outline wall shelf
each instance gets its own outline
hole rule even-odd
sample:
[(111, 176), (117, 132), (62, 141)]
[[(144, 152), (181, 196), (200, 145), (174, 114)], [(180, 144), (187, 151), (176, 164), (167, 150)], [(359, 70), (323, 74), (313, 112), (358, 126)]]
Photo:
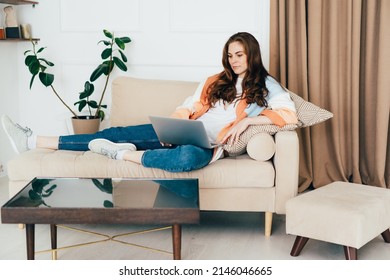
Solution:
[(28, 42), (32, 41), (36, 42), (40, 40), (39, 38), (24, 39), (22, 38), (8, 38), (6, 39), (0, 39), (0, 43), (3, 42)]
[(0, 3), (8, 4), (13, 5), (31, 5), (35, 6), (33, 5), (40, 3), (36, 1), (20, 0), (0, 0)]
[[(0, 4), (20, 5), (31, 5), (34, 7), (36, 7), (34, 6), (40, 2), (35, 1), (23, 0), (0, 0)], [(31, 40), (36, 42), (40, 40), (41, 39), (35, 38), (26, 39), (20, 38), (8, 38), (4, 39), (0, 39), (0, 42), (16, 42), (31, 41)]]

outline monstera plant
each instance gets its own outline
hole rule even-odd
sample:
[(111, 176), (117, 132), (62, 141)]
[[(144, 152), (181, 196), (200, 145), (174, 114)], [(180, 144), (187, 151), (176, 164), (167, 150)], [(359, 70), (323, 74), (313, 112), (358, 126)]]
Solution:
[[(105, 38), (97, 43), (99, 44), (103, 44), (104, 48), (101, 54), (102, 61), (93, 71), (89, 78), (84, 84), (84, 88), (79, 94), (79, 99), (72, 105), (77, 106), (78, 112), (83, 112), (87, 109), (87, 115), (78, 115), (61, 97), (54, 86), (55, 76), (47, 70), (54, 66), (54, 63), (41, 56), (45, 48), (45, 47), (37, 48), (37, 42), (32, 40), (32, 49), (25, 51), (25, 64), (28, 68), (32, 76), (30, 82), (30, 90), (37, 76), (44, 86), (51, 88), (53, 92), (62, 103), (71, 113), (74, 119), (78, 119), (85, 118), (89, 119), (93, 118), (103, 120), (106, 115), (102, 108), (107, 108), (107, 105), (102, 104), (107, 88), (111, 73), (115, 67), (116, 67), (123, 71), (127, 72), (127, 65), (126, 67), (127, 58), (123, 51), (124, 51), (126, 46), (132, 40), (128, 37), (115, 37), (114, 33), (107, 30), (103, 30)], [(105, 82), (100, 94), (96, 100), (94, 100), (92, 95), (95, 91), (94, 82), (102, 76), (105, 76)]]

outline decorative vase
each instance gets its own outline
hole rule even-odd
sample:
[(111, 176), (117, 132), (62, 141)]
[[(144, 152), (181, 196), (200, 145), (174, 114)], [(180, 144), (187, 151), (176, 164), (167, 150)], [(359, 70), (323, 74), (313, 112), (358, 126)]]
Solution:
[(72, 124), (74, 132), (74, 134), (91, 134), (95, 133), (99, 131), (100, 123), (100, 118), (96, 118), (92, 116), (78, 116), (78, 118), (74, 117), (72, 117)]

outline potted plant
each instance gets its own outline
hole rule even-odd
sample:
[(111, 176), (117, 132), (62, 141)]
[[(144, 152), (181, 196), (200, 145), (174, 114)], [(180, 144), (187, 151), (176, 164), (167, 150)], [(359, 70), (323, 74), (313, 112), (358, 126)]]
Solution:
[[(123, 51), (127, 43), (131, 42), (130, 37), (115, 37), (113, 32), (102, 30), (105, 36), (104, 40), (97, 42), (104, 44), (105, 47), (101, 54), (102, 62), (95, 68), (90, 77), (84, 84), (84, 89), (79, 94), (79, 100), (72, 105), (77, 106), (78, 112), (85, 112), (82, 110), (87, 109), (87, 115), (78, 115), (60, 96), (54, 86), (54, 75), (46, 71), (55, 64), (44, 58), (40, 57), (46, 47), (36, 48), (37, 42), (32, 41), (32, 49), (25, 51), (25, 64), (32, 75), (30, 82), (30, 90), (37, 75), (43, 85), (51, 88), (53, 92), (61, 102), (72, 114), (72, 121), (75, 133), (92, 133), (98, 131), (100, 122), (105, 116), (103, 109), (107, 108), (107, 105), (102, 104), (103, 100), (108, 84), (111, 73), (116, 66), (123, 71), (128, 71), (126, 66), (127, 58)], [(103, 75), (106, 76), (104, 86), (98, 99), (95, 100), (91, 97), (95, 90), (94, 82)], [(77, 123), (83, 120), (88, 120), (93, 122), (95, 127), (87, 130), (77, 128)]]

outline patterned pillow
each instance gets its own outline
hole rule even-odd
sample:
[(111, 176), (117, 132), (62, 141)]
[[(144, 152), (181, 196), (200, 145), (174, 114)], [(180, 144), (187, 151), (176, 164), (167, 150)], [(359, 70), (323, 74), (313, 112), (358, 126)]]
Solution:
[(230, 156), (234, 156), (242, 154), (246, 152), (246, 147), (249, 141), (253, 135), (263, 132), (270, 133), (268, 134), (272, 135), (280, 131), (284, 131), (293, 130), (300, 127), (306, 127), (314, 125), (327, 120), (333, 117), (332, 113), (315, 105), (312, 103), (305, 100), (289, 90), (290, 97), (294, 101), (297, 112), (298, 124), (288, 124), (282, 127), (274, 125), (251, 125), (241, 134), (237, 143), (233, 145), (230, 141), (222, 147), (227, 151)]
[(230, 140), (223, 146), (224, 150), (228, 152), (229, 156), (236, 156), (242, 154), (246, 152), (246, 147), (250, 139), (255, 135), (259, 133), (269, 133), (271, 136), (280, 131), (284, 131), (293, 130), (299, 127), (297, 124), (288, 124), (282, 127), (276, 126), (278, 125), (252, 125), (247, 128), (240, 136), (238, 141), (236, 144), (232, 144)]
[(289, 90), (290, 97), (294, 101), (297, 112), (297, 116), (299, 121), (298, 126), (301, 127), (306, 127), (314, 125), (320, 123), (329, 119), (333, 117), (332, 113), (324, 109), (317, 106), (312, 103), (305, 100)]

